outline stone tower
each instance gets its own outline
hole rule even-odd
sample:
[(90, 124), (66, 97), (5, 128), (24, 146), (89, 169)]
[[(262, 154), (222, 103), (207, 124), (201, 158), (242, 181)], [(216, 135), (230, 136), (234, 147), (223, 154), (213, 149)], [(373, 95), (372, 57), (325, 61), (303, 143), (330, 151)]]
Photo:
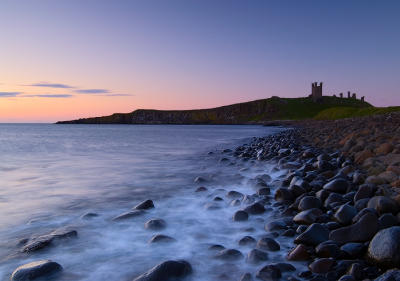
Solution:
[(317, 82), (313, 82), (315, 83), (312, 83), (312, 88), (311, 97), (315, 102), (321, 100), (322, 98), (322, 87), (323, 83), (321, 82), (320, 82), (319, 86)]

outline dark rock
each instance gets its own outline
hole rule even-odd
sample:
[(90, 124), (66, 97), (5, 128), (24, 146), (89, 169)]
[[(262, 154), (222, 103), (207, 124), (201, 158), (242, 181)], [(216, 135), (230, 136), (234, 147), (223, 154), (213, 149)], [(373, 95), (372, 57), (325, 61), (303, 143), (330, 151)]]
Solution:
[(198, 176), (200, 177), (196, 177), (194, 180), (195, 183), (202, 183), (206, 182), (206, 179), (202, 177)]
[(357, 280), (362, 280), (364, 275), (362, 270), (362, 266), (358, 263), (353, 263), (350, 267), (348, 271), (348, 274), (352, 276)]
[(246, 273), (242, 275), (239, 281), (252, 281), (253, 279), (251, 274), (250, 273)]
[(88, 219), (86, 220), (91, 219), (99, 216), (97, 213), (89, 212), (83, 215), (82, 216), (81, 218), (84, 219)]
[(161, 234), (156, 234), (158, 235), (154, 235), (149, 241), (149, 243), (161, 243), (159, 242), (166, 243), (174, 242), (177, 240), (169, 236)]
[(12, 274), (10, 279), (13, 281), (27, 281), (37, 279), (43, 277), (49, 277), (53, 275), (62, 271), (62, 266), (57, 263), (50, 260), (41, 260), (25, 264), (16, 268)]
[(279, 202), (283, 202), (292, 201), (294, 198), (293, 194), (288, 189), (284, 188), (278, 188), (275, 193), (275, 200)]
[(317, 192), (316, 191), (316, 196), (319, 200), (320, 199), (321, 202), (325, 201), (328, 197), (330, 193), (329, 191), (322, 189), (320, 190)]
[(337, 193), (330, 193), (326, 200), (325, 199), (324, 206), (327, 207), (327, 208), (330, 207), (335, 203), (339, 203), (340, 204), (345, 203), (343, 196)]
[(236, 260), (243, 258), (243, 256), (241, 252), (235, 249), (226, 249), (219, 251), (215, 256), (215, 258), (223, 260), (231, 261)]
[(374, 280), (377, 281), (400, 281), (400, 270), (396, 269), (392, 269), (387, 271), (383, 274)]
[(242, 210), (238, 210), (240, 211), (236, 211), (233, 217), (233, 221), (247, 221), (249, 216), (247, 212)]
[(280, 262), (281, 263), (274, 263), (269, 265), (277, 266), (280, 270), (282, 272), (289, 272), (296, 271), (296, 269), (292, 264)]
[(299, 234), (303, 233), (306, 229), (307, 231), (308, 226), (304, 225), (299, 225), (296, 230), (296, 233)]
[(370, 260), (374, 263), (382, 266), (391, 268), (400, 266), (400, 226), (394, 226), (379, 231), (373, 238), (369, 245), (368, 252), (368, 256)]
[(307, 230), (302, 233), (296, 238), (294, 242), (297, 244), (300, 244), (313, 245), (315, 246), (329, 239), (329, 230), (324, 226), (320, 224), (316, 223), (314, 223), (307, 228)]
[(325, 224), (328, 229), (331, 230), (336, 229), (342, 226), (338, 223), (336, 222), (331, 221), (333, 222), (329, 222)]
[(241, 246), (254, 245), (256, 244), (256, 240), (253, 237), (249, 236), (245, 236), (239, 240), (238, 243)]
[(352, 243), (347, 243), (343, 245), (340, 249), (350, 258), (356, 258), (362, 255), (364, 252), (366, 248), (366, 246), (362, 243), (358, 243), (350, 242)]
[(280, 250), (280, 246), (278, 242), (277, 242), (273, 239), (269, 237), (264, 237), (260, 239), (257, 244), (257, 248), (259, 248), (263, 250), (274, 251), (278, 251)]
[(398, 224), (398, 221), (396, 217), (390, 213), (386, 213), (381, 216), (380, 216), (378, 220), (379, 228), (379, 229), (383, 229), (388, 228), (394, 226)]
[(215, 197), (214, 197), (213, 201), (224, 201), (223, 198), (222, 198), (218, 196), (217, 196)]
[(344, 179), (338, 178), (339, 179), (335, 179), (327, 183), (323, 186), (323, 189), (333, 192), (338, 193), (345, 193), (349, 187), (349, 183)]
[(215, 244), (217, 245), (211, 245), (209, 248), (209, 250), (214, 250), (219, 251), (225, 249), (225, 247), (221, 245)]
[(278, 220), (272, 221), (266, 224), (265, 226), (265, 230), (268, 231), (284, 230), (287, 229), (288, 225), (286, 221), (284, 219), (280, 219)]
[(77, 236), (77, 232), (76, 230), (72, 230), (68, 228), (61, 228), (54, 231), (49, 234), (40, 236), (33, 239), (23, 247), (22, 251), (28, 253), (40, 250), (52, 244), (55, 240), (60, 239), (65, 239), (72, 238)]
[(247, 257), (247, 261), (250, 263), (260, 263), (260, 262), (268, 260), (268, 253), (260, 250), (258, 249), (253, 249), (248, 253)]
[(378, 215), (375, 209), (371, 208), (365, 208), (361, 210), (357, 213), (357, 215), (353, 218), (352, 222), (355, 223), (359, 221), (361, 217), (365, 215), (366, 213), (370, 213), (376, 215), (374, 216), (378, 216)]
[(237, 199), (235, 199), (231, 201), (230, 206), (239, 206), (241, 204), (241, 200)]
[(292, 250), (288, 253), (287, 259), (291, 261), (303, 261), (308, 260), (310, 259), (310, 255), (307, 250), (307, 247), (302, 244), (299, 244)]
[(206, 187), (202, 186), (198, 187), (195, 191), (196, 192), (204, 192), (208, 190)]
[(255, 215), (256, 214), (261, 214), (265, 212), (265, 210), (264, 205), (259, 202), (257, 202), (245, 208), (245, 210), (247, 213)]
[(149, 209), (154, 208), (154, 204), (152, 200), (148, 200), (144, 201), (135, 206), (133, 209), (140, 210), (145, 210)]
[(258, 189), (257, 194), (260, 196), (266, 196), (270, 194), (270, 189), (269, 187), (266, 187)]
[(302, 211), (315, 208), (320, 208), (322, 204), (321, 203), (320, 199), (317, 198), (313, 196), (306, 196), (302, 198), (299, 203), (298, 209)]
[(313, 208), (315, 209), (311, 209), (303, 211), (297, 214), (293, 219), (294, 222), (298, 224), (311, 224), (316, 222), (318, 218), (319, 217), (324, 213), (319, 209)]
[(117, 216), (112, 219), (114, 221), (123, 220), (139, 216), (145, 213), (144, 212), (143, 210), (133, 210), (124, 213)]
[(367, 208), (367, 205), (369, 201), (369, 198), (364, 198), (366, 199), (361, 199), (355, 202), (354, 207), (359, 211), (365, 208)]
[(341, 276), (339, 280), (337, 281), (356, 281), (352, 275), (345, 275)]
[(358, 189), (354, 197), (354, 202), (355, 202), (361, 199), (364, 199), (372, 197), (374, 193), (374, 189), (372, 185), (368, 184), (362, 184)]
[(330, 271), (334, 263), (334, 259), (330, 258), (321, 258), (316, 260), (309, 265), (310, 270), (314, 273), (322, 274), (327, 272)]
[(335, 219), (340, 223), (345, 225), (350, 224), (357, 213), (357, 211), (354, 207), (347, 204), (344, 204), (337, 210), (334, 216)]
[(188, 275), (192, 272), (192, 267), (188, 262), (181, 260), (176, 261), (170, 260), (171, 261), (166, 261), (154, 267), (147, 272), (137, 277), (132, 281), (166, 281), (172, 278), (181, 278)]
[(375, 234), (378, 230), (378, 220), (375, 215), (370, 213), (366, 213), (363, 217), (361, 217), (359, 221), (352, 225), (344, 227), (334, 230), (330, 233), (329, 239), (330, 239), (342, 244), (350, 242), (364, 242), (370, 240)]
[(370, 199), (368, 203), (368, 208), (374, 208), (380, 215), (386, 213), (391, 213), (395, 215), (398, 211), (398, 207), (396, 201), (388, 197), (384, 196), (375, 196)]
[(226, 196), (229, 198), (236, 199), (240, 199), (244, 197), (245, 196), (241, 193), (236, 191), (229, 191)]
[(213, 211), (214, 210), (221, 209), (221, 206), (219, 204), (215, 202), (213, 202), (205, 204), (204, 208), (207, 210)]
[(289, 237), (294, 237), (296, 233), (297, 232), (293, 229), (289, 229), (285, 231), (282, 233), (282, 236)]
[(316, 247), (316, 252), (317, 256), (327, 258), (337, 258), (339, 257), (341, 253), (339, 247), (334, 243), (325, 243), (323, 242)]
[(164, 229), (166, 226), (166, 222), (164, 220), (160, 219), (151, 219), (145, 223), (145, 228), (148, 229), (153, 230), (157, 230)]
[(264, 267), (257, 272), (256, 277), (262, 280), (267, 281), (273, 281), (278, 280), (280, 279), (282, 275), (280, 269), (275, 265), (268, 265)]

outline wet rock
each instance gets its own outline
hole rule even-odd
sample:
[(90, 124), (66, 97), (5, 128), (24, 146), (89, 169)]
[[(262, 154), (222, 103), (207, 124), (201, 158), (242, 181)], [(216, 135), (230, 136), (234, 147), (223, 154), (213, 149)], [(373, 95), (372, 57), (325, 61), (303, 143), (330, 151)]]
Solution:
[(238, 243), (241, 246), (255, 245), (256, 244), (256, 240), (253, 237), (249, 236), (245, 236), (239, 240)]
[(221, 206), (219, 204), (214, 202), (210, 202), (210, 203), (205, 204), (204, 208), (207, 210), (213, 211), (214, 210), (221, 209)]
[(245, 196), (241, 193), (236, 191), (229, 191), (226, 196), (229, 198), (234, 199), (240, 199), (244, 197)]
[(353, 263), (348, 270), (348, 274), (355, 278), (357, 280), (362, 280), (363, 278), (364, 273), (363, 273), (361, 264), (359, 263)]
[(384, 196), (375, 196), (370, 199), (367, 206), (369, 208), (374, 208), (380, 215), (386, 213), (388, 213), (397, 214), (398, 210), (398, 207), (396, 201), (388, 197)]
[(264, 250), (271, 251), (278, 251), (280, 250), (280, 246), (278, 242), (277, 242), (273, 239), (268, 237), (264, 237), (260, 239), (257, 244), (257, 248)]
[(171, 261), (166, 261), (154, 267), (145, 273), (137, 277), (132, 281), (165, 281), (169, 280), (173, 278), (180, 278), (184, 277), (188, 275), (192, 272), (192, 267), (187, 261), (181, 260), (173, 261), (175, 260), (169, 260)]
[(273, 281), (278, 280), (280, 279), (282, 275), (280, 269), (275, 265), (268, 265), (264, 267), (257, 272), (256, 277), (262, 280), (267, 281)]
[(220, 251), (215, 255), (215, 258), (228, 261), (232, 261), (244, 258), (241, 252), (235, 249), (225, 249)]
[(225, 249), (225, 247), (221, 245), (217, 244), (213, 245), (212, 244), (209, 248), (209, 250), (221, 251), (221, 250)]
[(290, 251), (287, 257), (288, 260), (293, 261), (303, 261), (308, 260), (310, 259), (310, 255), (307, 250), (307, 248), (305, 245), (301, 244), (298, 244), (294, 249)]
[(124, 213), (117, 216), (112, 219), (114, 221), (123, 220), (135, 217), (141, 216), (145, 212), (142, 210), (133, 210)]
[(296, 231), (293, 229), (289, 229), (285, 231), (282, 233), (282, 236), (289, 237), (294, 237), (296, 235)]
[(239, 281), (253, 281), (252, 275), (250, 273), (246, 273), (242, 275)]
[(398, 221), (396, 217), (390, 213), (386, 213), (381, 216), (380, 216), (378, 220), (379, 228), (379, 229), (383, 229), (388, 228), (394, 226), (398, 224)]
[(352, 258), (356, 258), (363, 254), (366, 248), (366, 246), (362, 243), (358, 243), (350, 242), (352, 243), (347, 243), (345, 244), (340, 248), (348, 257)]
[(259, 263), (268, 260), (268, 253), (260, 250), (258, 249), (253, 249), (248, 253), (247, 257), (247, 261), (250, 263)]
[(365, 199), (361, 199), (355, 202), (354, 207), (359, 211), (367, 207), (368, 201), (369, 203), (369, 198), (363, 198)]
[(323, 213), (320, 209), (314, 209), (316, 208), (312, 209), (311, 209), (303, 211), (297, 214), (293, 219), (294, 222), (298, 224), (312, 224), (316, 222), (317, 220)]
[(280, 220), (275, 220), (267, 223), (265, 226), (265, 230), (268, 231), (285, 230), (287, 229), (288, 225), (288, 223), (284, 220), (286, 219), (278, 219)]
[(400, 281), (400, 270), (396, 269), (392, 269), (387, 271), (383, 274), (374, 280), (377, 281)]
[(152, 200), (146, 200), (142, 202), (135, 206), (133, 209), (140, 210), (145, 210), (149, 209), (154, 208), (154, 204)]
[(322, 189), (320, 190), (315, 194), (318, 199), (320, 199), (321, 202), (325, 201), (328, 197), (330, 194), (330, 192), (326, 190)]
[(375, 234), (378, 230), (378, 219), (373, 213), (367, 213), (363, 216), (362, 216), (358, 222), (352, 225), (344, 227), (334, 230), (330, 233), (329, 239), (330, 239), (342, 244), (350, 242), (364, 242), (370, 240)]
[(257, 194), (260, 196), (266, 196), (270, 194), (270, 189), (269, 187), (266, 187), (258, 189)]
[(336, 203), (343, 204), (341, 203), (345, 203), (343, 196), (337, 193), (330, 193), (326, 200), (325, 199), (324, 205), (326, 208), (330, 207)]
[(236, 211), (233, 217), (233, 221), (247, 221), (249, 216), (247, 212), (242, 210), (238, 210), (240, 211)]
[(373, 185), (369, 184), (362, 184), (358, 189), (354, 197), (354, 202), (358, 201), (358, 200), (372, 197), (374, 193), (374, 189)]
[(299, 234), (303, 233), (306, 229), (307, 231), (308, 226), (304, 225), (299, 225), (296, 230), (296, 233)]
[(339, 280), (337, 281), (356, 281), (352, 275), (345, 275), (341, 276)]
[(296, 238), (294, 242), (297, 244), (315, 245), (313, 246), (315, 246), (329, 239), (329, 230), (324, 226), (320, 224), (316, 223), (315, 223), (311, 225), (308, 228)]
[(371, 208), (365, 208), (361, 210), (357, 213), (357, 215), (353, 218), (352, 222), (355, 223), (359, 221), (361, 217), (365, 215), (366, 213), (370, 213), (376, 215), (374, 216), (378, 216), (378, 215), (375, 209)]
[(196, 192), (205, 192), (209, 190), (206, 188), (207, 187), (202, 186), (198, 187), (195, 191)]
[(214, 197), (213, 201), (224, 201), (223, 198), (222, 198), (218, 196), (217, 196), (215, 197)]
[(28, 253), (40, 250), (52, 244), (55, 240), (60, 239), (65, 239), (72, 238), (77, 236), (77, 232), (76, 230), (72, 230), (68, 228), (61, 228), (54, 231), (49, 234), (40, 236), (35, 238), (30, 241), (22, 248), (22, 252), (24, 252)]
[(400, 266), (400, 226), (395, 226), (393, 227), (387, 228), (379, 231), (373, 238), (369, 245), (368, 252), (368, 256), (370, 260), (376, 264), (387, 267), (391, 268)]
[(300, 201), (298, 207), (299, 210), (304, 211), (310, 209), (316, 208), (320, 208), (322, 204), (321, 203), (320, 199), (317, 198), (313, 196), (304, 196)]
[(151, 230), (157, 230), (164, 229), (166, 226), (166, 222), (164, 220), (160, 219), (151, 219), (145, 223), (145, 228)]
[(81, 216), (83, 217), (80, 218), (87, 220), (100, 216), (96, 213), (90, 212), (87, 213)]
[(350, 224), (357, 213), (357, 211), (354, 207), (347, 204), (344, 204), (337, 210), (334, 216), (334, 217), (336, 220), (338, 222), (345, 225)]
[(316, 252), (317, 256), (327, 258), (338, 258), (340, 255), (341, 254), (340, 249), (337, 244), (330, 242), (329, 244), (327, 240), (326, 243), (324, 242), (320, 244), (316, 247)]
[(291, 191), (285, 188), (278, 188), (275, 193), (275, 200), (279, 202), (283, 202), (292, 201), (294, 199), (294, 195), (291, 192)]
[(254, 215), (259, 214), (261, 214), (265, 212), (265, 210), (264, 205), (259, 202), (257, 202), (247, 207), (243, 210), (250, 214)]
[(200, 176), (198, 178), (197, 176), (194, 180), (195, 183), (202, 183), (206, 182), (206, 179)]
[(237, 206), (241, 205), (241, 200), (237, 199), (235, 199), (230, 202), (230, 206)]
[(158, 235), (154, 235), (149, 241), (149, 243), (167, 243), (174, 242), (177, 240), (169, 236), (161, 234), (156, 234)]
[(27, 281), (45, 277), (50, 277), (62, 271), (62, 266), (55, 262), (50, 260), (39, 260), (41, 261), (36, 261), (20, 266), (16, 269), (14, 271), (11, 276), (10, 280), (15, 281)]
[(341, 178), (337, 178), (325, 184), (323, 187), (325, 190), (337, 193), (345, 193), (349, 187), (349, 184), (347, 180)]
[(281, 272), (289, 272), (296, 271), (296, 269), (292, 264), (280, 262), (281, 263), (277, 263), (269, 264), (275, 266), (279, 268)]
[(332, 267), (334, 263), (334, 259), (330, 258), (321, 258), (316, 260), (309, 265), (310, 270), (314, 273), (322, 274), (326, 273), (331, 270)]

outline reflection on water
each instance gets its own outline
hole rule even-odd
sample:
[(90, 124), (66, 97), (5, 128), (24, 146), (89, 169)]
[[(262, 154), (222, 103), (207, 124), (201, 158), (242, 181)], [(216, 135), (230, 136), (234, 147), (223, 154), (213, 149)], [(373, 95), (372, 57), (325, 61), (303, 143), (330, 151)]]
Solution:
[[(232, 223), (231, 216), (240, 206), (229, 206), (230, 200), (225, 196), (227, 191), (236, 190), (246, 194), (254, 193), (254, 189), (249, 183), (249, 179), (264, 173), (277, 177), (266, 163), (250, 163), (235, 159), (230, 154), (222, 154), (221, 149), (228, 147), (232, 148), (251, 137), (269, 134), (280, 129), (254, 126), (189, 126), (47, 125), (10, 125), (2, 124), (0, 130), (0, 277), (7, 281), (11, 272), (19, 265), (38, 259), (52, 259), (60, 263), (65, 269), (61, 280), (129, 280), (161, 261), (168, 259), (181, 258), (188, 259), (195, 269), (192, 280), (213, 280), (219, 277), (229, 280), (237, 280), (240, 273), (253, 266), (240, 261), (227, 263), (210, 258), (215, 254), (207, 248), (212, 244), (222, 244), (226, 247), (239, 249), (245, 255), (251, 248), (237, 245), (237, 241), (242, 237), (249, 234), (249, 227), (255, 228), (251, 235), (257, 238), (264, 234), (263, 225), (259, 220), (266, 220), (268, 215), (261, 218), (253, 217), (248, 222)], [(48, 234), (55, 229), (67, 226), (78, 231), (78, 237), (54, 240), (51, 247), (29, 254), (20, 252), (23, 246), (18, 244), (21, 239)], [(130, 210), (134, 205), (147, 198), (152, 198), (157, 207), (140, 216), (113, 222), (113, 217)], [(160, 218), (166, 221), (167, 227), (159, 231), (146, 230), (143, 223), (152, 218)], [(159, 233), (173, 237), (176, 241), (172, 243), (149, 244), (150, 237)], [(199, 185), (192, 181), (198, 175), (208, 180), (204, 184), (210, 191), (203, 193), (193, 192)], [(207, 211), (204, 206), (218, 195), (225, 200), (217, 203), (223, 208)], [(81, 216), (89, 212), (95, 213), (99, 216)], [(224, 157), (229, 161), (220, 161)]]

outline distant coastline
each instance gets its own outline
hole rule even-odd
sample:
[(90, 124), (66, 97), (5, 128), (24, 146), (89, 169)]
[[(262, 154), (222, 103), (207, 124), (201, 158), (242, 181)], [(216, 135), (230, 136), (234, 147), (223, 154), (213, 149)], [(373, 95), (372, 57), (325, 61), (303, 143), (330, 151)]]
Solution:
[(354, 99), (341, 98), (333, 96), (324, 96), (317, 102), (310, 97), (294, 98), (285, 98), (275, 97), (207, 109), (183, 110), (163, 110), (141, 109), (136, 110), (130, 113), (116, 113), (108, 116), (85, 118), (67, 121), (59, 121), (55, 124), (169, 124), (190, 125), (201, 124), (205, 125), (252, 124), (264, 124), (265, 122), (277, 120), (301, 120), (314, 118), (326, 110), (331, 110), (336, 108), (359, 109), (375, 108), (370, 104), (362, 100)]

